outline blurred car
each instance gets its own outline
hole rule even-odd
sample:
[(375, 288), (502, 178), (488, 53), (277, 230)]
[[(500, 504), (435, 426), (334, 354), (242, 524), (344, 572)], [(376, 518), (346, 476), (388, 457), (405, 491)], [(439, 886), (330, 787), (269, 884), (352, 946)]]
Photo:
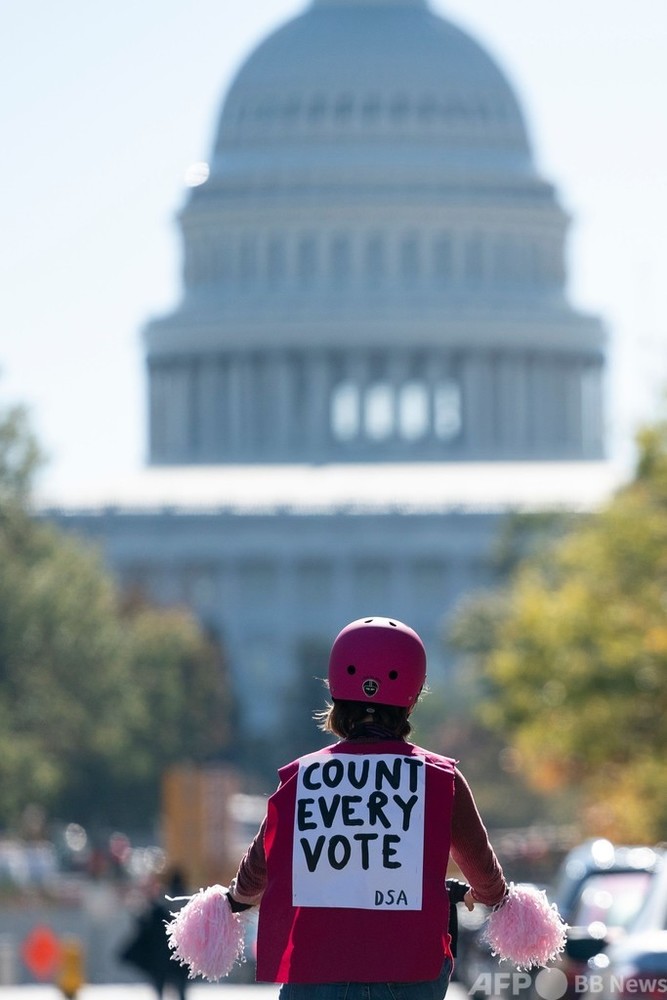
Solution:
[[(625, 934), (643, 904), (660, 863), (660, 852), (645, 846), (616, 846), (607, 840), (597, 839), (583, 843), (569, 852), (558, 871), (553, 890), (546, 889), (549, 900), (555, 903), (568, 928), (565, 954), (557, 965), (567, 978), (567, 990), (560, 995), (566, 1000), (576, 1000), (586, 993), (587, 978), (593, 969), (591, 962), (602, 951)], [(459, 976), (474, 997), (476, 984), (481, 984), (484, 991), (489, 981), (497, 985), (496, 994), (500, 997), (520, 996), (524, 1000), (536, 1000), (542, 995), (534, 984), (540, 969), (531, 970), (529, 985), (524, 974), (505, 982), (495, 973), (510, 966), (493, 957), (483, 938), (483, 927), (463, 936), (465, 953), (459, 963)]]
[(589, 964), (588, 975), (595, 984), (596, 994), (601, 1000), (627, 1000), (631, 997), (641, 997), (653, 1000), (667, 997), (667, 858), (663, 855), (647, 896), (623, 938), (611, 943), (604, 952), (594, 957)]
[(568, 986), (564, 997), (568, 1000), (585, 995), (592, 959), (624, 936), (647, 898), (661, 861), (661, 853), (648, 846), (613, 845), (609, 840), (600, 839), (587, 842), (573, 850), (564, 861), (552, 898), (568, 926), (565, 953), (559, 965), (567, 977)]

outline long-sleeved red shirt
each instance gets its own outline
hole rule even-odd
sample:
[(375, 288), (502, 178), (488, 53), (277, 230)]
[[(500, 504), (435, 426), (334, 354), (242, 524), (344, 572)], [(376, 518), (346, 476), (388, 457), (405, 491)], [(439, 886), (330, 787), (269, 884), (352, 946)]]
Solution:
[[(456, 768), (451, 838), (451, 856), (470, 885), (475, 899), (485, 905), (495, 905), (503, 900), (506, 890), (506, 882), (500, 865), (491, 845), (468, 783), (460, 771)], [(265, 820), (250, 846), (242, 859), (237, 873), (230, 887), (233, 896), (237, 901), (254, 905), (258, 904), (266, 886), (266, 860), (264, 848)]]

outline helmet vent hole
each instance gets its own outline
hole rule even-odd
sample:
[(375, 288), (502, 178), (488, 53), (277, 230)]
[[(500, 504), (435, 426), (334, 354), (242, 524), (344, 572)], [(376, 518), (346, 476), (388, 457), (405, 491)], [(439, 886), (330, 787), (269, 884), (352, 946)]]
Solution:
[(363, 623), (367, 624), (372, 622), (373, 620), (373, 618), (369, 618), (363, 621), (365, 622)]
[(390, 680), (396, 680), (398, 677), (398, 671), (394, 670), (391, 670), (388, 675)]
[(356, 672), (356, 667), (353, 665), (348, 665), (347, 669), (347, 673), (353, 676)]
[(393, 627), (397, 627), (396, 623), (393, 621), (389, 620), (389, 625)]

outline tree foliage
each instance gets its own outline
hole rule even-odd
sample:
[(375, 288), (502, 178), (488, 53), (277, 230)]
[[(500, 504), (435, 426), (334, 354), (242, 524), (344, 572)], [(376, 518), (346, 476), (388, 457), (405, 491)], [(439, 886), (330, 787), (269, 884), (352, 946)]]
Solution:
[(22, 410), (0, 412), (0, 796), (0, 825), (13, 825), (26, 807), (35, 803), (54, 815), (85, 822), (142, 827), (156, 819), (161, 771), (170, 764), (182, 760), (202, 761), (219, 752), (227, 740), (228, 701), (219, 651), (187, 612), (161, 609), (122, 598), (95, 552), (29, 514), (30, 483), (40, 455)]
[(549, 795), (574, 794), (576, 814), (588, 832), (626, 839), (654, 841), (663, 838), (667, 829), (667, 727), (664, 722), (667, 712), (667, 425), (660, 424), (640, 434), (636, 477), (598, 513), (584, 518), (564, 536), (521, 562), (508, 588), (469, 607), (457, 624), (458, 636), (476, 658), (488, 690), (481, 712), (485, 721), (510, 739), (523, 769), (535, 787)]
[(0, 503), (4, 508), (25, 504), (29, 498), (33, 477), (43, 458), (40, 448), (30, 429), (28, 417), (25, 408), (15, 405), (0, 412)]

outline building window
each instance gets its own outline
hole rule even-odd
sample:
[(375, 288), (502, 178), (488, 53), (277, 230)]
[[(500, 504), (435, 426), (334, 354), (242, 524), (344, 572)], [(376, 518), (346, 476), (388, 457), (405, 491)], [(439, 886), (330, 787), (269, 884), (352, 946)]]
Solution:
[(255, 118), (262, 122), (267, 122), (275, 116), (275, 107), (269, 103), (265, 102), (256, 107), (255, 112)]
[(217, 594), (215, 571), (211, 567), (194, 565), (184, 568), (182, 576), (182, 591), (187, 602), (195, 607), (200, 613), (205, 610), (209, 610), (215, 606)]
[(444, 440), (450, 440), (454, 438), (460, 433), (462, 425), (462, 415), (461, 394), (459, 384), (450, 378), (437, 384), (435, 388), (433, 401), (434, 407), (434, 432), (437, 438)]
[(268, 240), (266, 255), (266, 260), (267, 278), (270, 284), (277, 284), (284, 280), (286, 269), (286, 261), (285, 242), (283, 238), (278, 236), (273, 236)]
[(324, 96), (316, 96), (308, 108), (307, 115), (311, 123), (318, 123), (322, 121), (326, 112), (326, 102)]
[(305, 235), (300, 238), (297, 248), (297, 274), (300, 281), (306, 283), (313, 280), (317, 272), (317, 245), (315, 237), (311, 235)]
[(425, 122), (431, 122), (434, 120), (436, 113), (436, 104), (434, 99), (426, 97), (418, 104), (417, 112), (419, 119)]
[(333, 236), (330, 249), (331, 271), (332, 277), (334, 282), (339, 285), (344, 284), (349, 280), (351, 268), (351, 249), (349, 237), (341, 234)]
[(379, 97), (375, 96), (371, 96), (365, 100), (361, 110), (363, 119), (365, 124), (377, 122), (381, 116), (381, 102)]
[(433, 248), (433, 271), (436, 282), (441, 285), (446, 285), (451, 282), (453, 273), (453, 251), (451, 238), (445, 235), (441, 235), (436, 238)]
[(394, 429), (394, 394), (391, 384), (383, 382), (378, 382), (368, 387), (364, 401), (364, 428), (366, 436), (373, 440), (384, 440), (391, 436)]
[(412, 587), (417, 600), (426, 600), (436, 593), (443, 593), (443, 606), (445, 602), (444, 594), (445, 590), (446, 574), (444, 563), (438, 560), (427, 558), (416, 560), (412, 567)]
[(419, 247), (416, 235), (408, 235), (403, 238), (400, 248), (400, 268), (401, 276), (406, 283), (413, 283), (418, 278), (419, 272)]
[(336, 101), (334, 108), (334, 117), (339, 124), (343, 124), (351, 119), (353, 110), (353, 101), (351, 95), (341, 95)]
[(389, 598), (391, 579), (391, 567), (384, 561), (363, 560), (353, 566), (353, 582), (358, 601), (367, 606), (381, 606), (386, 603)]
[(480, 234), (474, 234), (466, 240), (464, 251), (464, 275), (467, 284), (475, 286), (482, 284), (484, 276), (484, 246), (482, 238)]
[(523, 282), (528, 275), (531, 266), (529, 261), (531, 248), (525, 244), (521, 238), (510, 235), (506, 235), (499, 240), (496, 246), (494, 256), (496, 277), (499, 282), (510, 284), (518, 284)]
[(213, 276), (218, 278), (223, 284), (227, 282), (233, 277), (233, 249), (228, 241), (225, 241), (218, 246), (217, 251), (211, 258), (213, 265)]
[(400, 389), (398, 410), (399, 432), (402, 439), (409, 440), (417, 440), (424, 437), (428, 433), (429, 419), (429, 404), (427, 388), (421, 381), (409, 381)]
[(454, 439), (460, 433), (462, 425), (461, 393), (458, 383), (452, 379), (440, 381), (431, 389), (426, 382), (413, 378), (397, 388), (388, 382), (377, 381), (361, 389), (351, 380), (342, 381), (335, 388), (330, 399), (330, 424), (333, 438), (340, 442), (350, 441), (361, 436), (372, 441), (384, 441), (395, 435), (405, 441), (418, 441), (431, 435), (443, 441)]
[(379, 284), (382, 279), (385, 269), (384, 244), (381, 234), (373, 234), (368, 239), (365, 250), (365, 263), (366, 273), (369, 283), (374, 284)]
[(238, 568), (238, 577), (239, 591), (241, 599), (248, 607), (253, 605), (258, 608), (263, 604), (270, 603), (275, 600), (278, 589), (278, 576), (276, 566), (270, 562), (253, 562), (241, 563)]
[(300, 100), (296, 97), (291, 97), (284, 106), (282, 110), (283, 118), (288, 122), (294, 122), (299, 117), (301, 110)]
[(407, 98), (403, 96), (398, 96), (391, 101), (390, 110), (390, 115), (392, 120), (396, 123), (404, 121), (408, 117), (409, 106)]
[(239, 277), (242, 282), (248, 282), (255, 279), (257, 275), (257, 242), (255, 236), (244, 236), (241, 242), (239, 253)]
[(309, 561), (297, 564), (296, 569), (296, 580), (298, 597), (301, 604), (319, 606), (331, 601), (333, 596), (333, 574), (331, 565), (324, 561)]
[(333, 437), (339, 441), (348, 441), (357, 437), (360, 429), (360, 408), (359, 391), (356, 385), (350, 381), (345, 381), (338, 384), (334, 390), (331, 399), (330, 419)]

